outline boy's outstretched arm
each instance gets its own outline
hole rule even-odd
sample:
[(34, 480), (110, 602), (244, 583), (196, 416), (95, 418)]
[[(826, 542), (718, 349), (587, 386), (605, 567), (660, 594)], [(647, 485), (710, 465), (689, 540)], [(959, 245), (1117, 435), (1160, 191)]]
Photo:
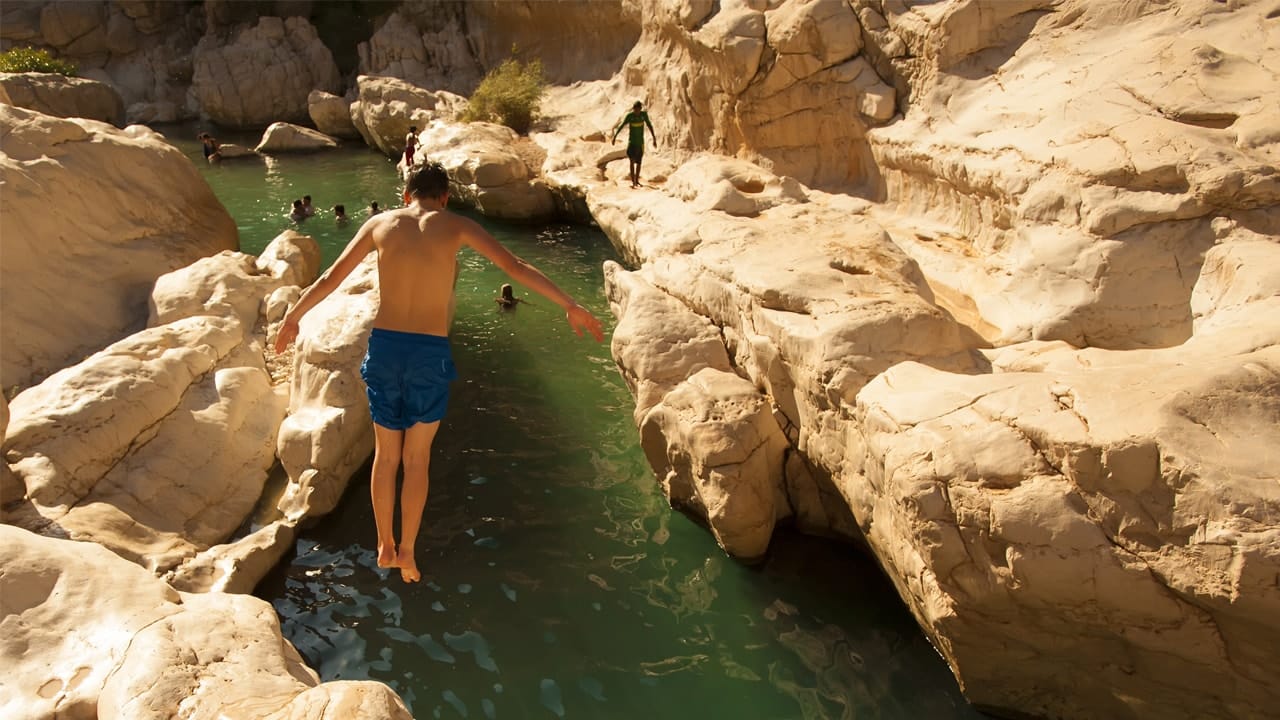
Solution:
[(557, 286), (538, 269), (512, 253), (476, 223), (467, 220), (462, 233), (464, 243), (488, 259), (513, 279), (555, 303), (566, 311), (566, 320), (580, 337), (585, 329), (598, 343), (604, 338), (600, 321)]
[(306, 313), (336, 289), (374, 247), (372, 236), (372, 227), (383, 219), (376, 216), (366, 221), (335, 262), (309, 287), (303, 292), (298, 301), (286, 313), (276, 338), (274, 346), (277, 354), (281, 353), (295, 340), (299, 330), (299, 322)]

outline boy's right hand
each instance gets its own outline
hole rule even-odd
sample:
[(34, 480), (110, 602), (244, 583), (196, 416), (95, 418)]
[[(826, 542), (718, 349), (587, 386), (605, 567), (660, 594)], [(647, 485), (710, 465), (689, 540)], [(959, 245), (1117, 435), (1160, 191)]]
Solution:
[(582, 306), (575, 304), (566, 310), (566, 319), (578, 336), (582, 336), (585, 329), (598, 342), (603, 340), (602, 324), (598, 319)]
[(299, 325), (297, 321), (293, 321), (286, 317), (282, 323), (277, 334), (274, 346), (276, 354), (281, 354), (297, 337), (299, 330)]

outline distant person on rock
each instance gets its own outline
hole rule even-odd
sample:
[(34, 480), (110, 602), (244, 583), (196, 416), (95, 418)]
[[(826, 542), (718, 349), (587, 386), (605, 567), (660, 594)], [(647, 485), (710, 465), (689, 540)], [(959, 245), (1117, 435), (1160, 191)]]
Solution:
[[(598, 342), (602, 339), (601, 322), (533, 266), (511, 253), (476, 222), (448, 211), (449, 178), (443, 166), (433, 162), (417, 167), (409, 174), (403, 194), (406, 207), (389, 210), (367, 219), (333, 265), (287, 311), (275, 340), (275, 352), (282, 353), (298, 335), (300, 319), (337, 288), (370, 252), (376, 252), (379, 302), (361, 371), (366, 384), (375, 433), (375, 453), (371, 478), (371, 499), (376, 523), (379, 568), (398, 567), (405, 583), (422, 579), (415, 557), (415, 546), (428, 494), (430, 451), (446, 409), (450, 384), (456, 377), (448, 335), (453, 314), (458, 267), (457, 255), (464, 246), (473, 249), (516, 280), (564, 309), (567, 322), (578, 335), (587, 332)], [(400, 498), (401, 537), (397, 546), (393, 532), (397, 470), (403, 464), (404, 478)]]
[(302, 199), (302, 208), (306, 216), (311, 218), (315, 213), (315, 209), (312, 203), (312, 199), (310, 195), (304, 195)]
[(293, 202), (292, 209), (289, 215), (290, 220), (296, 223), (300, 223), (305, 220), (308, 216), (306, 212), (301, 199), (295, 199)]
[(624, 127), (629, 127), (629, 138), (627, 148), (631, 184), (632, 188), (640, 186), (640, 178), (641, 166), (644, 153), (644, 127), (648, 126), (655, 148), (657, 143), (655, 132), (647, 114), (643, 109), (642, 103), (637, 101), (615, 130), (612, 137), (611, 144), (616, 142), (616, 138)]
[(202, 144), (202, 148), (203, 154), (207, 162), (212, 163), (219, 162), (222, 158), (220, 151), (220, 145), (214, 137), (207, 133), (201, 133), (198, 137)]
[(417, 143), (417, 135), (418, 131), (416, 126), (410, 126), (408, 133), (405, 140), (404, 158), (404, 162), (406, 170), (412, 166)]

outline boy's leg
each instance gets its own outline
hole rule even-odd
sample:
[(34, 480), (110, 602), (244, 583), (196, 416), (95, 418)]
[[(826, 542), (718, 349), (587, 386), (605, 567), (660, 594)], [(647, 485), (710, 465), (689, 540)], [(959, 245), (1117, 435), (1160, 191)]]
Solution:
[(427, 499), (429, 486), (429, 465), (432, 444), (440, 425), (439, 421), (428, 423), (418, 423), (409, 428), (405, 433), (403, 450), (404, 480), (401, 497), (401, 534), (397, 562), (405, 582), (418, 582), (422, 576), (416, 564), (415, 545)]
[(375, 452), (370, 487), (378, 541), (377, 566), (387, 568), (396, 567), (396, 546), (394, 540), (393, 524), (395, 497), (396, 476), (401, 460), (405, 432), (390, 429), (374, 423), (375, 439)]

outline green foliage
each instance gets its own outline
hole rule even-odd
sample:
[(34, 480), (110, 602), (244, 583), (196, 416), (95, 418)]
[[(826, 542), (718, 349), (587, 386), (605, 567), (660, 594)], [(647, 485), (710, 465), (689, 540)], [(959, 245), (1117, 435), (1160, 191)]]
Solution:
[(461, 120), (466, 121), (485, 121), (501, 123), (522, 134), (527, 132), (539, 109), (541, 99), (547, 84), (543, 72), (541, 61), (536, 59), (526, 64), (512, 58), (502, 63), (487, 74), (469, 100), (469, 105)]
[(51, 57), (45, 49), (19, 48), (15, 47), (0, 54), (0, 72), (36, 72), (57, 73), (70, 76), (75, 76), (77, 70), (76, 65), (71, 62)]

